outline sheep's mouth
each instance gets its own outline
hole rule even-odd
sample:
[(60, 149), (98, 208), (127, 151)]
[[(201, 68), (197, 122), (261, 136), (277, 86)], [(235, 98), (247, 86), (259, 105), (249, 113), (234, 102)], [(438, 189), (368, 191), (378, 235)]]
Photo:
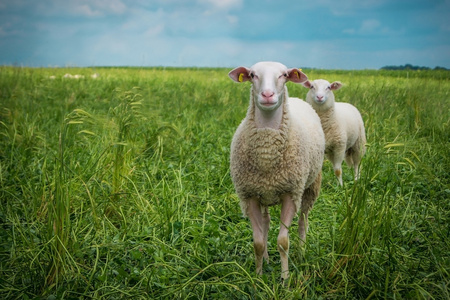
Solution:
[(259, 105), (259, 107), (263, 110), (269, 111), (274, 110), (277, 106), (278, 108), (278, 102), (260, 102)]
[(277, 102), (261, 102), (260, 101), (261, 105), (268, 107), (270, 107), (277, 104)]
[(270, 107), (275, 105), (279, 102), (274, 98), (269, 98), (271, 99), (260, 99), (259, 104), (266, 107)]

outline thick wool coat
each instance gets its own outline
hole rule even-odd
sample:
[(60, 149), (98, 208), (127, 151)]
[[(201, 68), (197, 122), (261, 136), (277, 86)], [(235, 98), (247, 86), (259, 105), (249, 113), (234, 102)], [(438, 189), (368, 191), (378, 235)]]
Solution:
[(257, 197), (263, 207), (275, 205), (280, 203), (280, 196), (284, 194), (292, 194), (297, 211), (301, 208), (309, 209), (314, 203), (302, 203), (302, 196), (305, 190), (312, 185), (321, 171), (325, 147), (325, 140), (319, 117), (309, 104), (298, 98), (290, 98), (286, 96), (283, 102), (283, 113), (281, 125), (278, 130), (269, 128), (257, 128), (255, 121), (255, 105), (251, 97), (250, 105), (246, 117), (238, 127), (232, 140), (230, 164), (231, 176), (237, 193), (240, 199), (240, 203), (243, 214), (246, 215), (248, 199)]

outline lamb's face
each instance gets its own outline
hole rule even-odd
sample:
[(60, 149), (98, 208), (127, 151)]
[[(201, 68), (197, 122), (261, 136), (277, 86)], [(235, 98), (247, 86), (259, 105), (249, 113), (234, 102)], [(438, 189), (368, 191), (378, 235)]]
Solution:
[(331, 85), (328, 81), (320, 79), (319, 80), (315, 80), (311, 82), (310, 92), (313, 99), (317, 104), (324, 104), (330, 97), (334, 99), (334, 96), (331, 90)]
[(259, 109), (268, 111), (277, 109), (282, 103), (283, 96), (285, 92), (285, 86), (288, 76), (288, 70), (283, 64), (272, 62), (262, 62), (256, 64), (250, 68), (250, 78), (251, 76), (253, 94), (255, 98), (255, 104)]
[(333, 90), (337, 90), (341, 88), (342, 84), (338, 82), (329, 83), (328, 81), (322, 79), (318, 79), (311, 82), (308, 82), (308, 84), (304, 85), (310, 88), (309, 95), (316, 104), (322, 105), (328, 102), (334, 102), (334, 97)]

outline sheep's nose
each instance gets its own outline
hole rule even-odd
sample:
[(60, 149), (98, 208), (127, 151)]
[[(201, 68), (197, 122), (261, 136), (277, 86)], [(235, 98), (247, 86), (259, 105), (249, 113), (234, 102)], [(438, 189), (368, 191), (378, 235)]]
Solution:
[(317, 100), (321, 101), (322, 100), (324, 96), (318, 96), (317, 94), (316, 98), (317, 96)]
[(274, 92), (270, 91), (265, 91), (260, 94), (264, 97), (263, 98), (269, 99), (274, 96)]

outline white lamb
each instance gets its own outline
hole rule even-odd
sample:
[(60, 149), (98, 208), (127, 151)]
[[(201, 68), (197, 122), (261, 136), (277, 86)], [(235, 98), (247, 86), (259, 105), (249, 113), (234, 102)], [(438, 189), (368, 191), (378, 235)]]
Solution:
[(229, 72), (229, 77), (236, 82), (251, 81), (250, 104), (246, 116), (235, 132), (231, 145), (230, 167), (232, 180), (239, 198), (242, 212), (250, 218), (252, 228), (257, 274), (262, 274), (263, 257), (268, 261), (267, 241), (270, 219), (268, 206), (281, 204), (281, 222), (277, 243), (281, 258), (281, 279), (289, 278), (288, 263), (289, 239), (288, 230), (296, 214), (300, 209), (299, 228), (300, 239), (304, 243), (306, 236), (308, 214), (319, 194), (321, 182), (321, 170), (324, 156), (325, 140), (319, 117), (309, 104), (298, 98), (289, 98), (285, 82), (290, 81), (300, 84), (308, 79), (299, 69), (287, 69), (284, 65), (274, 62), (260, 62), (250, 68), (239, 67)]
[(311, 81), (306, 81), (302, 84), (309, 89), (305, 100), (312, 105), (320, 117), (326, 141), (325, 155), (329, 159), (333, 166), (334, 172), (341, 186), (343, 185), (342, 176), (342, 162), (345, 158), (347, 165), (354, 169), (355, 181), (359, 176), (359, 165), (364, 154), (366, 141), (365, 130), (363, 121), (358, 109), (349, 103), (335, 102), (333, 91), (341, 88), (342, 84), (336, 81), (330, 84), (328, 81), (321, 79)]

